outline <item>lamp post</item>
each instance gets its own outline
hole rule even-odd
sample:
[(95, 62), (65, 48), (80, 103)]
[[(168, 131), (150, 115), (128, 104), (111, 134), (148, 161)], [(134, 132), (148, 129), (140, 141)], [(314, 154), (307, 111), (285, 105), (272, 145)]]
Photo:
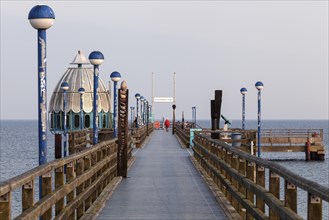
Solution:
[(247, 93), (247, 89), (243, 87), (243, 88), (240, 89), (240, 93), (242, 94), (242, 130), (245, 130), (245, 96)]
[(132, 106), (130, 106), (131, 114), (131, 128), (133, 128), (133, 115), (134, 107)]
[(261, 88), (262, 90), (264, 86), (262, 82), (258, 81), (259, 82), (256, 82), (255, 86), (258, 91), (258, 142), (257, 140), (258, 144), (258, 157), (260, 157), (261, 145)]
[[(38, 49), (37, 48), (38, 54), (38, 149), (38, 155), (39, 165), (45, 164), (47, 161), (47, 113), (46, 74), (46, 29), (50, 28), (54, 24), (55, 15), (53, 11), (49, 6), (43, 5), (37, 5), (32, 8), (29, 13), (28, 18), (32, 27), (38, 30), (38, 35), (37, 39)], [(39, 199), (43, 198), (42, 197), (42, 178), (40, 175), (39, 180)]]
[(149, 136), (149, 105), (147, 104), (149, 104), (147, 100), (146, 102), (146, 110), (147, 114), (146, 112), (146, 118), (147, 132), (147, 136)]
[(81, 88), (78, 89), (78, 91), (80, 95), (80, 128), (82, 131), (84, 127), (83, 122), (83, 96), (85, 92), (85, 89), (81, 87)]
[(117, 125), (116, 121), (117, 117), (117, 86), (117, 82), (120, 81), (121, 77), (121, 74), (119, 72), (115, 71), (111, 73), (110, 77), (111, 79), (114, 83), (114, 99), (113, 101), (114, 105), (113, 116), (114, 132), (114, 138), (118, 137), (117, 136)]
[(98, 107), (97, 103), (98, 99), (98, 87), (99, 69), (99, 65), (101, 65), (102, 64), (104, 60), (104, 56), (101, 52), (97, 51), (93, 51), (89, 56), (89, 60), (92, 65), (94, 65), (94, 79), (93, 98), (93, 145), (97, 144), (98, 142)]
[(196, 126), (196, 106), (193, 106), (192, 109), (192, 119), (194, 123), (195, 128)]
[(141, 116), (142, 126), (144, 123), (144, 111), (143, 106), (144, 108), (144, 102), (145, 98), (142, 96), (140, 97), (141, 103)]
[(141, 97), (139, 93), (137, 93), (135, 94), (136, 102), (136, 126), (138, 129), (139, 125), (139, 100)]
[(64, 151), (64, 157), (68, 156), (67, 155), (67, 123), (67, 113), (66, 108), (67, 110), (67, 91), (69, 88), (69, 84), (67, 82), (63, 82), (61, 85), (61, 89), (63, 90), (63, 135), (64, 143), (63, 147)]
[(176, 105), (174, 104), (172, 105), (173, 113), (173, 119), (172, 132), (173, 136), (175, 133), (175, 113)]

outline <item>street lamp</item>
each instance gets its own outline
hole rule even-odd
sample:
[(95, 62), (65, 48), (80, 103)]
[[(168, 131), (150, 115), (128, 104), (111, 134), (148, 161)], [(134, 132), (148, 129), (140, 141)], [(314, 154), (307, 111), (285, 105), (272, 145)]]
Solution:
[(101, 65), (102, 64), (104, 60), (104, 56), (101, 52), (97, 51), (93, 51), (89, 56), (89, 60), (92, 65), (94, 65), (94, 79), (93, 98), (93, 145), (97, 144), (98, 142), (98, 107), (97, 103), (98, 97), (98, 87), (99, 69), (99, 65)]
[(139, 93), (137, 93), (135, 94), (136, 102), (136, 126), (138, 129), (139, 125), (139, 111), (138, 106), (139, 104), (139, 100), (141, 97)]
[[(46, 29), (50, 28), (54, 24), (55, 15), (53, 11), (49, 6), (45, 5), (37, 5), (32, 8), (29, 13), (28, 18), (32, 27), (38, 30), (38, 38), (37, 36), (38, 47), (37, 52), (38, 50), (38, 148), (39, 146), (38, 153), (39, 165), (45, 164), (47, 161), (47, 109), (46, 70)], [(39, 180), (39, 199), (43, 198), (42, 197), (42, 178), (40, 175)]]
[(142, 96), (140, 97), (141, 103), (141, 116), (142, 126), (144, 123), (144, 111), (143, 106), (144, 108), (144, 102), (145, 98)]
[(134, 107), (132, 106), (130, 106), (131, 114), (131, 128), (133, 128), (133, 117)]
[(261, 145), (261, 88), (262, 90), (264, 86), (262, 82), (258, 81), (259, 82), (256, 82), (255, 86), (258, 91), (258, 142), (257, 140), (258, 144), (258, 157), (260, 157)]
[(63, 122), (63, 131), (64, 146), (63, 144), (64, 152), (64, 157), (68, 156), (67, 155), (67, 123), (67, 110), (66, 112), (67, 106), (67, 91), (69, 88), (69, 84), (67, 82), (63, 82), (61, 85), (61, 90), (63, 90), (63, 115), (64, 113)]
[(116, 124), (117, 112), (117, 82), (120, 81), (121, 77), (121, 74), (119, 72), (115, 71), (111, 73), (110, 77), (111, 79), (114, 83), (114, 105), (113, 116), (114, 132), (114, 138), (118, 137), (117, 136), (117, 122)]
[(172, 132), (173, 136), (175, 133), (175, 113), (176, 105), (174, 104), (172, 105), (173, 111), (173, 119)]
[(242, 94), (242, 129), (245, 130), (245, 96), (247, 93), (247, 89), (243, 87), (243, 88), (240, 89), (240, 93)]
[(85, 92), (85, 89), (81, 87), (81, 88), (78, 89), (78, 93), (80, 94), (80, 128), (82, 131), (84, 127), (83, 122), (83, 96)]
[(55, 15), (53, 11), (49, 6), (45, 5), (37, 5), (32, 8), (29, 13), (28, 18), (32, 27), (38, 30), (38, 84), (38, 125), (39, 147), (39, 166), (47, 162), (47, 108), (46, 104), (47, 100), (46, 89), (46, 29), (50, 28), (54, 24)]

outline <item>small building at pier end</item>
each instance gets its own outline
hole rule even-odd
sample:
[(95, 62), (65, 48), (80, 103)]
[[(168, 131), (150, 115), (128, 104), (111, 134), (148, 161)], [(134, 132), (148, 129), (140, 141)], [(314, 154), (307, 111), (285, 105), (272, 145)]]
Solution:
[[(94, 72), (92, 66), (80, 50), (71, 64), (72, 66), (68, 68), (60, 79), (55, 87), (50, 100), (49, 109), (49, 118), (50, 130), (54, 133), (59, 133), (64, 130), (64, 93), (61, 88), (61, 84), (66, 81), (69, 85), (69, 89), (67, 90), (66, 107), (66, 128), (67, 132), (88, 129), (92, 129), (93, 125), (93, 76)], [(99, 78), (98, 101), (98, 128), (102, 129), (107, 128), (112, 128), (112, 115), (110, 111), (111, 107), (111, 95), (101, 78)]]

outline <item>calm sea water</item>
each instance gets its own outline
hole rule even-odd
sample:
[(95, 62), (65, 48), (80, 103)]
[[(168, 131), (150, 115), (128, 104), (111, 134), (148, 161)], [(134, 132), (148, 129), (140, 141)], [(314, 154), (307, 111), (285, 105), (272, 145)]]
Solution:
[[(11, 121), (2, 120), (0, 123), (0, 182), (18, 175), (35, 167), (38, 166), (38, 146), (37, 121)], [(329, 187), (329, 140), (328, 136), (329, 132), (329, 120), (262, 120), (262, 128), (311, 128), (315, 129), (324, 128), (324, 140), (326, 147), (326, 152), (325, 161), (317, 161), (305, 162), (305, 153), (263, 153), (261, 157), (273, 160), (296, 173), (304, 177)], [(301, 216), (306, 217), (306, 193), (302, 191), (298, 193), (298, 211)], [(54, 136), (48, 132), (48, 161), (54, 160)], [(248, 120), (246, 123), (246, 129), (257, 129), (257, 120)], [(198, 120), (197, 122), (201, 127), (210, 128), (210, 120)], [(324, 202), (324, 219), (328, 219), (328, 204)], [(241, 120), (233, 120), (231, 127), (241, 127)], [(19, 199), (19, 192), (13, 195), (13, 200)], [(14, 212), (20, 209), (19, 204), (18, 207), (14, 207)]]

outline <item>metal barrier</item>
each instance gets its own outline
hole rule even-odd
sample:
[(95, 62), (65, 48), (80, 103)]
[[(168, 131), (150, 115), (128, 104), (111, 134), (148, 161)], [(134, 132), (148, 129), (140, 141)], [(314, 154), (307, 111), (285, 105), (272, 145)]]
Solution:
[[(297, 187), (306, 191), (308, 195), (308, 219), (322, 219), (322, 201), (329, 202), (329, 188), (299, 176), (285, 168), (273, 162), (258, 158), (217, 140), (212, 139), (201, 132), (196, 132), (194, 142), (195, 147), (193, 149), (195, 158), (214, 181), (226, 196), (233, 206), (243, 218), (252, 219), (302, 219), (297, 213)], [(269, 189), (265, 189), (265, 169), (269, 172), (268, 180), (269, 184)], [(284, 198), (280, 198), (280, 189), (283, 187), (284, 191)], [(281, 177), (284, 181), (284, 186), (279, 186)], [(265, 211), (265, 204), (269, 209), (269, 217)]]

